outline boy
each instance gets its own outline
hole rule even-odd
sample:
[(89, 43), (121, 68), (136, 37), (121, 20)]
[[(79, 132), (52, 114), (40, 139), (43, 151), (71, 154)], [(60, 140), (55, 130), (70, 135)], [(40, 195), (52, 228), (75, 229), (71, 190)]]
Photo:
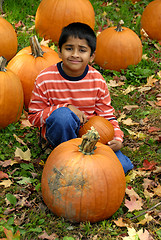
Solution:
[(79, 22), (75, 23), (72, 23), (63, 28), (59, 41), (58, 53), (62, 61), (43, 70), (38, 76), (36, 80), (29, 107), (29, 119), (32, 124), (41, 128), (42, 128), (42, 134), (53, 147), (57, 146), (61, 143), (70, 139), (77, 138), (80, 126), (83, 124), (92, 116), (97, 115), (104, 117), (110, 121), (114, 125), (115, 134), (114, 139), (107, 144), (114, 150), (120, 161), (123, 167), (125, 172), (133, 168), (133, 165), (129, 159), (121, 153), (120, 148), (121, 150), (123, 139), (123, 134), (114, 115), (114, 109), (111, 105), (110, 95), (105, 81), (100, 73), (88, 64), (94, 60), (96, 45), (96, 37), (94, 32), (88, 25)]

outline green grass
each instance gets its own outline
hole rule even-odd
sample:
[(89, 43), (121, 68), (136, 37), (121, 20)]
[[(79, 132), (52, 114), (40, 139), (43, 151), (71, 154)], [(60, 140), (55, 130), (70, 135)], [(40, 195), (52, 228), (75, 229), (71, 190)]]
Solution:
[[(42, 150), (39, 145), (39, 129), (32, 127), (20, 128), (21, 124), (18, 122), (9, 125), (4, 129), (0, 130), (0, 137), (1, 141), (0, 150), (0, 171), (7, 173), (12, 183), (9, 187), (0, 186), (0, 238), (5, 238), (3, 226), (15, 234), (19, 229), (21, 238), (16, 239), (32, 240), (40, 239), (37, 237), (45, 231), (50, 235), (54, 234), (55, 239), (72, 240), (80, 239), (85, 240), (89, 239), (106, 240), (121, 240), (123, 236), (127, 236), (127, 228), (117, 226), (113, 221), (121, 217), (129, 222), (137, 231), (142, 228), (148, 229), (152, 235), (154, 239), (161, 239), (159, 224), (152, 222), (143, 226), (137, 226), (138, 219), (134, 220), (129, 219), (135, 215), (140, 213), (140, 211), (129, 212), (123, 202), (117, 212), (110, 218), (93, 224), (88, 222), (72, 223), (61, 217), (55, 216), (47, 207), (42, 200), (41, 187), (41, 177), (44, 164), (52, 149), (48, 148)], [(129, 67), (121, 72), (101, 69), (97, 64), (93, 66), (100, 71), (108, 84), (117, 77), (118, 81), (124, 78), (124, 85), (120, 87), (109, 87), (111, 93), (112, 103), (116, 111), (117, 118), (124, 112), (126, 115), (125, 119), (130, 118), (139, 125), (129, 126), (120, 121), (120, 125), (125, 135), (123, 152), (131, 159), (134, 164), (134, 170), (138, 170), (143, 164), (146, 158), (149, 162), (154, 161), (160, 167), (161, 145), (159, 136), (161, 136), (161, 131), (149, 133), (148, 128), (153, 126), (161, 128), (160, 118), (161, 114), (161, 107), (156, 107), (155, 102), (160, 91), (160, 87), (159, 83), (155, 85), (148, 91), (139, 93), (137, 87), (142, 87), (147, 82), (147, 78), (153, 75), (159, 79), (157, 75), (161, 68), (160, 51), (155, 47), (156, 41), (148, 40), (142, 41), (143, 47), (143, 54), (147, 54), (148, 60), (142, 59), (138, 65)], [(152, 0), (143, 0), (133, 5), (130, 1), (114, 0), (108, 1), (94, 0), (90, 0), (95, 10), (96, 19), (95, 32), (100, 28), (104, 29), (109, 21), (111, 26), (116, 25), (120, 19), (124, 19), (124, 26), (129, 27), (140, 36), (140, 17), (145, 7)], [(34, 19), (40, 0), (5, 0), (3, 6), (4, 16), (14, 27), (20, 20), (23, 24), (16, 29), (18, 38), (18, 50), (30, 45), (29, 44), (29, 38), (36, 34), (34, 27)], [(140, 176), (136, 177), (127, 184), (133, 187), (144, 201), (144, 205), (143, 209), (145, 210), (160, 201), (158, 195), (149, 199), (145, 199), (143, 192), (143, 181), (147, 177), (146, 173), (150, 173), (149, 178), (160, 185), (160, 173), (156, 173), (147, 171), (144, 176)], [(25, 152), (28, 148), (31, 153), (31, 161), (21, 161), (4, 167), (3, 164), (7, 160), (15, 161), (15, 152), (18, 147)], [(136, 87), (136, 89), (125, 96), (123, 92), (130, 84)], [(161, 220), (158, 216), (159, 206), (151, 214), (158, 222)], [(126, 105), (137, 105), (140, 107), (129, 111), (123, 108)], [(141, 133), (143, 137), (135, 136), (129, 133), (129, 130), (137, 134)], [(24, 142), (24, 145), (15, 139), (14, 134)], [(151, 106), (148, 101), (154, 102), (154, 106)], [(43, 147), (47, 146), (43, 140)], [(144, 122), (145, 118), (148, 122)]]

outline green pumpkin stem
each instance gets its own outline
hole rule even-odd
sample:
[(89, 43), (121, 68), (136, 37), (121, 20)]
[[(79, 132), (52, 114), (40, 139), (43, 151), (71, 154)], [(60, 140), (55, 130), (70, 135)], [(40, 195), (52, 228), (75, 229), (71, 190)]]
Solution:
[(43, 57), (44, 52), (43, 52), (41, 48), (38, 40), (36, 36), (32, 36), (30, 39), (30, 44), (32, 52), (32, 54), (35, 58), (39, 57)]
[(83, 138), (81, 145), (79, 145), (79, 152), (80, 150), (83, 154), (88, 155), (94, 154), (94, 150), (96, 149), (96, 146), (95, 146), (98, 141), (100, 138), (99, 134), (98, 133), (94, 127), (91, 127), (91, 130), (88, 130), (87, 133), (82, 136), (82, 140)]
[(122, 27), (122, 26), (124, 23), (124, 21), (122, 20), (120, 20), (116, 28), (114, 29), (118, 32), (120, 32), (124, 30)]
[(0, 58), (0, 71), (6, 72), (7, 71), (5, 67), (7, 62), (7, 59), (2, 56)]

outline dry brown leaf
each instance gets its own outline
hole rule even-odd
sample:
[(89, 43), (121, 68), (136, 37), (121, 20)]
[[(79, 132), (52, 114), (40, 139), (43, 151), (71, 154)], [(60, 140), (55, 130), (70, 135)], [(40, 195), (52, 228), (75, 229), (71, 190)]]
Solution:
[(161, 185), (158, 185), (157, 187), (153, 189), (154, 192), (157, 196), (161, 197)]
[(130, 111), (133, 109), (138, 109), (140, 107), (137, 105), (126, 105), (122, 108)]
[(125, 119), (127, 120), (122, 120), (122, 123), (129, 126), (135, 125), (139, 125), (140, 124), (135, 122), (130, 118)]

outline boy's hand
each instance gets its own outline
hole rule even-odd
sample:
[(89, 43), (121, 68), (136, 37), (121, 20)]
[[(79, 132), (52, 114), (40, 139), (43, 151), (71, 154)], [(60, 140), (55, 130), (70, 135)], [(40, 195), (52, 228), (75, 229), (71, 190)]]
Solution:
[(72, 105), (68, 105), (67, 107), (72, 111), (79, 117), (81, 125), (82, 124), (83, 124), (87, 122), (87, 118), (85, 114), (74, 106)]
[(108, 142), (108, 146), (114, 151), (116, 152), (116, 151), (120, 150), (123, 146), (122, 142), (117, 140), (110, 140), (112, 141)]

